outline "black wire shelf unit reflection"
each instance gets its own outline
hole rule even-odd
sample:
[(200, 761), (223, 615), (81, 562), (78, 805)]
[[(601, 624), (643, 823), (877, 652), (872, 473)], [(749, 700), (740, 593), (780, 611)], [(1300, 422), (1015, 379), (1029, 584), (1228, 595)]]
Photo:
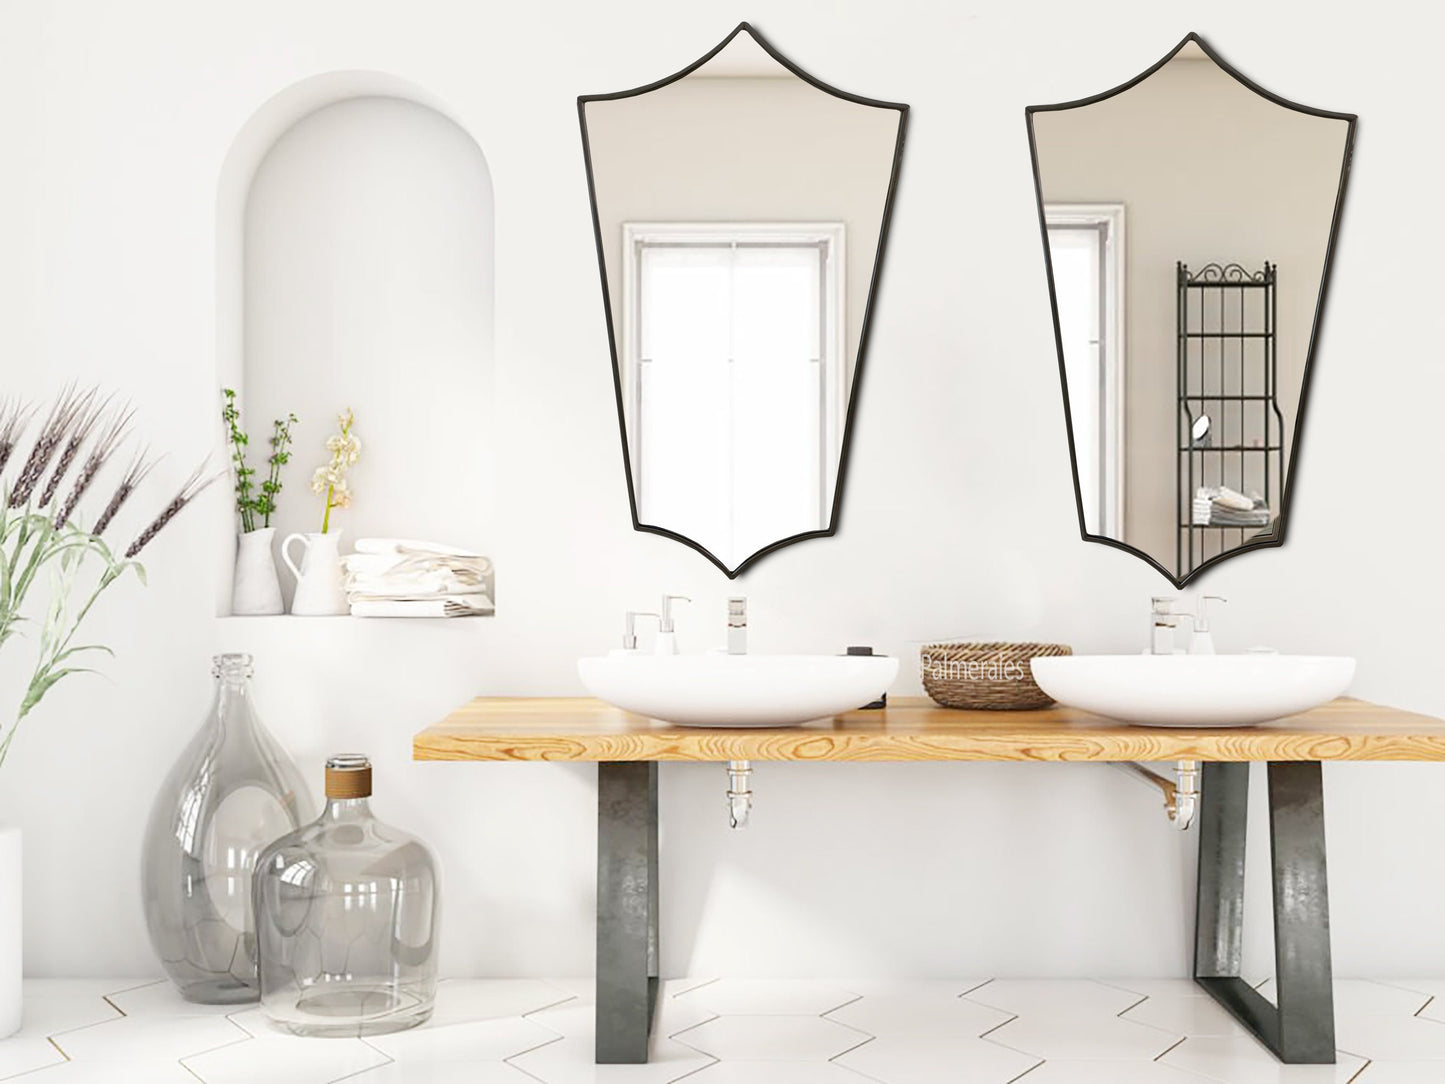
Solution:
[[(1186, 576), (1199, 565), (1236, 546), (1272, 535), (1278, 521), (1278, 504), (1283, 485), (1284, 419), (1278, 403), (1277, 330), (1277, 266), (1267, 261), (1256, 271), (1237, 263), (1210, 263), (1194, 273), (1183, 261), (1176, 265), (1177, 311), (1177, 489), (1176, 575)], [(1197, 488), (1224, 485), (1243, 494), (1257, 493), (1270, 509), (1264, 524), (1195, 523), (1194, 501)], [(1197, 437), (1195, 427), (1202, 417), (1207, 420), (1205, 433)]]

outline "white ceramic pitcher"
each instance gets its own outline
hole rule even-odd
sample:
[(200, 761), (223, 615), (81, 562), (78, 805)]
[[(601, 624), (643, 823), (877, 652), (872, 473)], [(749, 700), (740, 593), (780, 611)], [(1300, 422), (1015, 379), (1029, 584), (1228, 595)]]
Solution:
[(285, 610), (272, 552), (275, 527), (265, 527), (239, 534), (234, 576), (231, 612), (236, 615), (259, 615), (282, 614)]
[[(280, 550), (283, 561), (296, 579), (296, 587), (290, 611), (293, 615), (318, 616), (348, 614), (349, 610), (344, 588), (344, 580), (339, 549), (341, 531), (324, 533), (291, 534), (283, 542)], [(291, 558), (290, 546), (296, 540), (304, 544), (304, 552), (299, 570)]]

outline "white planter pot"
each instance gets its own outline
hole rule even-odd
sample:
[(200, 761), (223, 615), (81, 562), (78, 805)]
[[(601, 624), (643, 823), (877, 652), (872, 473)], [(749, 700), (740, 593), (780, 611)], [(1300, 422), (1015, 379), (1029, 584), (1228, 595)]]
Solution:
[(262, 615), (281, 614), (285, 612), (272, 549), (275, 527), (264, 527), (259, 529), (238, 534), (231, 612), (237, 615)]
[[(348, 614), (349, 608), (344, 587), (344, 579), (339, 549), (340, 530), (327, 533), (292, 534), (285, 539), (281, 547), (282, 559), (297, 581), (291, 608), (292, 615), (322, 616)], [(299, 570), (290, 555), (292, 542), (303, 542), (304, 552)]]
[(22, 1018), (22, 836), (20, 828), (4, 827), (0, 829), (0, 1039), (11, 1036), (20, 1029)]

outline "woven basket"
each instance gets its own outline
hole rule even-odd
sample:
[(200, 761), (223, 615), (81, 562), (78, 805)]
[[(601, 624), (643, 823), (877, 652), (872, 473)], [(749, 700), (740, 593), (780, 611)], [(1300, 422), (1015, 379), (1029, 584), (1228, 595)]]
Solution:
[(1021, 710), (1044, 708), (1054, 700), (1042, 691), (1032, 677), (1030, 662), (1031, 658), (1072, 655), (1069, 645), (1042, 643), (1000, 643), (944, 642), (923, 645), (920, 652), (920, 669), (925, 692), (936, 702), (945, 707), (962, 709)]

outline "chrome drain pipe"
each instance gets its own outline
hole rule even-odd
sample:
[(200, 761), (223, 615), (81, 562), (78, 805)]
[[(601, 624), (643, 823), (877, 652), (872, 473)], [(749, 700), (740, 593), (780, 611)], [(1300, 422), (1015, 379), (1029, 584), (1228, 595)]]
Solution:
[(753, 771), (749, 760), (730, 760), (727, 765), (728, 781), (727, 799), (730, 829), (738, 830), (746, 828), (749, 823), (752, 804), (751, 775)]
[(1199, 798), (1200, 764), (1194, 760), (1179, 760), (1175, 766), (1175, 779), (1171, 780), (1136, 762), (1115, 762), (1115, 766), (1155, 786), (1163, 793), (1166, 812), (1171, 822), (1181, 831), (1186, 830), (1192, 825), (1198, 810)]

